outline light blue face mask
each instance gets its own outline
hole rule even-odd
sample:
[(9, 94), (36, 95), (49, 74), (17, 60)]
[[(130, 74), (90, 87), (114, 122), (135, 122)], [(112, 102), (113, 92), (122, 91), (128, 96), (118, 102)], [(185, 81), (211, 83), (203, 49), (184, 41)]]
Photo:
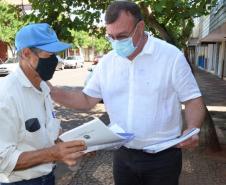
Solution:
[(112, 40), (111, 42), (113, 50), (120, 56), (125, 58), (129, 56), (135, 51), (137, 47), (134, 46), (133, 42), (132, 37), (127, 38), (122, 40)]
[(135, 51), (137, 47), (133, 45), (133, 39), (132, 39), (136, 31), (137, 27), (137, 24), (134, 32), (132, 36), (121, 40), (116, 40), (110, 39), (111, 44), (114, 51), (120, 56), (125, 58), (129, 56)]

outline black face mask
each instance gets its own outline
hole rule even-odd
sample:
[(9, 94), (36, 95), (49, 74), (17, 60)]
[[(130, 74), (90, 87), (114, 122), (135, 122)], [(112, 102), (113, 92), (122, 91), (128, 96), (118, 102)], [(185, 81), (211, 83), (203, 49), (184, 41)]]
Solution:
[(57, 66), (58, 62), (58, 60), (55, 54), (52, 55), (48, 58), (39, 58), (39, 60), (36, 70), (41, 78), (42, 80), (47, 81), (51, 79), (52, 78)]

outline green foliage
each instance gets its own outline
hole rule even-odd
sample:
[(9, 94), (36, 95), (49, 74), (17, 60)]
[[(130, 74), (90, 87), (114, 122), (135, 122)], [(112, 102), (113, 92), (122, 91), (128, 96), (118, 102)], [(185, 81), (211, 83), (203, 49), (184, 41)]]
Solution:
[(72, 43), (74, 48), (94, 48), (97, 53), (103, 53), (110, 50), (111, 48), (110, 44), (105, 38), (101, 37), (98, 38), (98, 37), (87, 34), (89, 33), (84, 31), (79, 31), (71, 30), (71, 35), (73, 38)]
[(198, 0), (200, 1), (192, 0), (147, 0), (143, 1), (136, 1), (142, 8), (145, 20), (149, 28), (155, 35), (160, 37), (176, 45), (181, 48), (186, 46), (186, 43), (191, 33), (194, 26), (193, 18), (208, 14), (210, 12), (211, 8), (216, 2), (216, 0)]
[[(194, 25), (193, 18), (201, 16), (209, 13), (210, 9), (216, 0), (142, 0), (134, 0), (133, 2), (137, 3), (141, 7), (147, 27), (148, 31), (152, 31), (153, 34), (172, 43), (180, 47), (185, 47)], [(106, 1), (98, 0), (93, 1), (91, 0), (54, 0), (56, 1), (48, 0), (30, 0), (34, 9), (36, 10), (36, 16), (33, 16), (33, 20), (37, 22), (46, 22), (52, 25), (58, 34), (59, 37), (69, 42), (73, 42), (79, 44), (79, 42), (75, 42), (73, 37), (77, 36), (79, 35), (73, 35), (70, 30), (82, 31), (83, 30), (96, 35), (103, 34), (103, 29), (99, 29), (95, 23), (100, 22), (100, 17), (107, 7), (114, 0), (104, 0)]]
[(96, 38), (94, 41), (94, 47), (98, 54), (99, 53), (105, 53), (111, 50), (111, 44), (103, 37), (99, 37), (101, 38)]
[(72, 41), (74, 49), (75, 48), (87, 48), (92, 47), (93, 42), (92, 41), (92, 37), (90, 37), (88, 33), (84, 31), (79, 31), (71, 30), (71, 36), (73, 37), (73, 41)]
[(33, 0), (29, 0), (32, 4), (33, 9), (39, 11), (34, 11), (32, 21), (37, 22), (45, 22), (50, 24), (57, 33), (60, 38), (66, 41), (71, 42), (73, 38), (70, 30), (83, 31), (90, 31), (94, 34), (99, 34), (99, 29), (97, 25), (93, 24), (94, 22), (99, 23), (101, 14), (108, 4), (107, 1), (101, 4), (101, 1), (96, 4), (96, 1), (88, 0), (54, 0), (56, 1), (48, 0), (39, 0), (41, 1)]
[(0, 10), (1, 14), (0, 19), (0, 40), (7, 43), (10, 46), (14, 45), (14, 41), (16, 33), (25, 23), (26, 25), (26, 21), (23, 20), (21, 16), (21, 11), (18, 7), (11, 5), (8, 4), (0, 0)]

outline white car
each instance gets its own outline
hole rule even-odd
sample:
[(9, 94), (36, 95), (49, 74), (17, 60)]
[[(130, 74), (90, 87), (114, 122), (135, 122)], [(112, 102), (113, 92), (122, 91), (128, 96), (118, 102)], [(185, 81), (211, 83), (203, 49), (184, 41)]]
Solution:
[(14, 71), (15, 71), (15, 70), (18, 65), (18, 63), (16, 59), (14, 58), (9, 58), (5, 63), (1, 64), (0, 65), (0, 75), (7, 75)]
[(79, 56), (70, 56), (66, 57), (65, 61), (64, 59), (65, 68), (72, 68), (83, 67), (84, 63), (84, 61), (83, 57), (82, 57), (78, 55)]

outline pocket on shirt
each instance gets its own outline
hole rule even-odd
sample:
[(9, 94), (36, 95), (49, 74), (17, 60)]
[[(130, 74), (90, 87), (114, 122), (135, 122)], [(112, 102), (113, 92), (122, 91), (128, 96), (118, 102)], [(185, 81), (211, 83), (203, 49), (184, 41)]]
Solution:
[(47, 134), (42, 126), (42, 125), (38, 119), (39, 118), (32, 118), (25, 121), (25, 137), (23, 143), (25, 143), (27, 146), (28, 147), (27, 150), (36, 149), (40, 149), (46, 146), (48, 146), (49, 140)]
[(26, 122), (25, 120), (25, 126), (26, 130), (30, 132), (34, 132), (38, 131), (41, 127), (39, 120), (36, 118), (30, 118), (32, 119), (28, 119)]

